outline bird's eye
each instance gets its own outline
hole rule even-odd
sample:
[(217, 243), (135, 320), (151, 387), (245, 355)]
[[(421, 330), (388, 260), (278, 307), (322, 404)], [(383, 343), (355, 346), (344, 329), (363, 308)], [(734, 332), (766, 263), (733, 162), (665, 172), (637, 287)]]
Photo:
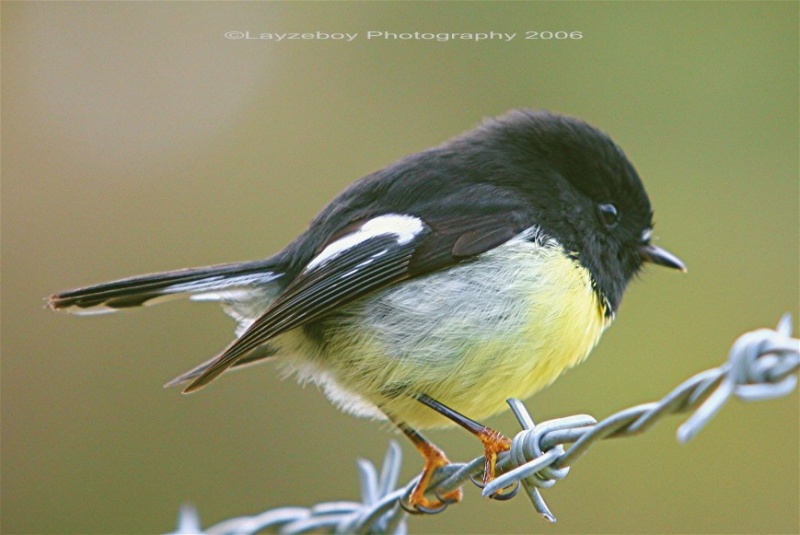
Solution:
[(606, 227), (610, 228), (616, 225), (619, 219), (619, 214), (617, 209), (614, 204), (604, 203), (597, 206), (598, 215), (601, 221)]

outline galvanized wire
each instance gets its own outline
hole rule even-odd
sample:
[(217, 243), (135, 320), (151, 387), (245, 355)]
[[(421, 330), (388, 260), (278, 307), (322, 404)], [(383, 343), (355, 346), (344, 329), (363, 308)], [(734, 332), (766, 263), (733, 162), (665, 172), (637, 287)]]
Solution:
[[(732, 396), (747, 401), (765, 400), (788, 395), (797, 388), (797, 372), (800, 367), (800, 340), (791, 337), (791, 317), (787, 314), (781, 320), (776, 330), (762, 329), (749, 332), (738, 338), (730, 350), (728, 361), (720, 367), (701, 372), (684, 382), (659, 401), (640, 405), (618, 412), (599, 422), (589, 415), (575, 415), (536, 424), (520, 400), (510, 399), (509, 404), (523, 429), (514, 437), (510, 451), (501, 454), (498, 463), (501, 474), (483, 488), (483, 496), (491, 496), (510, 486), (520, 484), (538, 512), (547, 520), (555, 521), (539, 490), (550, 487), (569, 473), (569, 465), (585, 454), (590, 446), (601, 439), (634, 435), (643, 432), (664, 415), (694, 411), (693, 415), (678, 429), (678, 438), (682, 443), (690, 440), (713, 418)], [(417, 478), (396, 490), (402, 459), (400, 446), (391, 440), (380, 475), (370, 462), (360, 459), (358, 466), (361, 478), (362, 502), (328, 502), (308, 508), (288, 507), (269, 510), (258, 515), (231, 519), (202, 530), (197, 511), (188, 506), (182, 509), (176, 534), (248, 535), (270, 530), (290, 534), (313, 532), (340, 533), (382, 533), (405, 534), (407, 530), (407, 514), (399, 504), (407, 500), (416, 483)], [(438, 470), (429, 491), (444, 494), (461, 486), (483, 472), (484, 460), (482, 456), (468, 463), (455, 463)]]

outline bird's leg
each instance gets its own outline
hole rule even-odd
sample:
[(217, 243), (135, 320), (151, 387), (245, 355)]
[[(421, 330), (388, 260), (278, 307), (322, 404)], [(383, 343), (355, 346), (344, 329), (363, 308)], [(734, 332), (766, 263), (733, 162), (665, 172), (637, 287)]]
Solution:
[(393, 416), (388, 416), (411, 441), (418, 450), (425, 460), (425, 465), (419, 480), (416, 484), (409, 499), (407, 511), (413, 513), (437, 513), (443, 511), (448, 505), (458, 502), (462, 499), (462, 492), (460, 488), (452, 491), (442, 496), (437, 495), (438, 500), (431, 500), (425, 496), (430, 485), (431, 479), (437, 469), (451, 463), (443, 452), (420, 433), (403, 422), (396, 420)]
[[(499, 453), (509, 450), (511, 446), (511, 440), (495, 430), (477, 422), (463, 415), (430, 397), (424, 394), (418, 394), (415, 399), (456, 423), (477, 437), (483, 443), (485, 454), (485, 464), (483, 481), (484, 485), (496, 477), (496, 469), (497, 457)], [(517, 492), (515, 490), (510, 496), (507, 492), (503, 497), (510, 498)]]

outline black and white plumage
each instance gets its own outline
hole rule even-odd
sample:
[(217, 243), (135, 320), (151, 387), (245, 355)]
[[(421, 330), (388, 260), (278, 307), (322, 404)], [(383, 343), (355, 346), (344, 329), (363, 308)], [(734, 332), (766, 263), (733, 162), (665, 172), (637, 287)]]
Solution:
[[(50, 299), (51, 307), (81, 314), (101, 313), (155, 303), (188, 294), (192, 300), (218, 300), (240, 324), (240, 337), (210, 364), (176, 379), (171, 385), (193, 379), (186, 391), (196, 390), (279, 334), (301, 327), (364, 296), (388, 286), (467, 262), (506, 242), (529, 228), (556, 239), (566, 254), (576, 255), (577, 264), (589, 270), (593, 287), (610, 317), (618, 307), (626, 284), (645, 259), (678, 267), (678, 260), (649, 244), (651, 217), (649, 202), (634, 169), (609, 137), (578, 120), (545, 112), (521, 110), (492, 121), (443, 145), (406, 158), (357, 182), (330, 203), (305, 232), (282, 252), (267, 260), (176, 271), (131, 278), (57, 294)], [(596, 200), (610, 200), (626, 209), (616, 233), (606, 236), (596, 215)]]
[(406, 157), (354, 183), (324, 208), (301, 235), (275, 256), (259, 261), (146, 275), (57, 294), (50, 298), (50, 307), (80, 313), (104, 312), (148, 304), (185, 294), (196, 300), (218, 300), (239, 323), (238, 338), (214, 358), (172, 381), (190, 392), (203, 387), (230, 368), (272, 357), (304, 380), (317, 382), (335, 403), (354, 414), (377, 417), (388, 415), (405, 429), (453, 423), (417, 401), (423, 395), (463, 413), (482, 418), (502, 410), (506, 398), (528, 396), (586, 357), (617, 312), (626, 286), (645, 261), (684, 270), (681, 260), (651, 243), (653, 211), (638, 174), (623, 152), (607, 135), (580, 120), (550, 113), (518, 109), (432, 149)]

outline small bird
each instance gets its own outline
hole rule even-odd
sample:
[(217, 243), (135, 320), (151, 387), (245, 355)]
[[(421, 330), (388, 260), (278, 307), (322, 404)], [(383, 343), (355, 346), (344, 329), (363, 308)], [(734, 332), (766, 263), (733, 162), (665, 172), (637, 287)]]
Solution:
[(617, 314), (627, 284), (646, 262), (685, 271), (682, 260), (652, 243), (652, 208), (642, 183), (630, 160), (608, 135), (579, 119), (543, 111), (521, 109), (493, 119), (441, 145), (404, 158), (355, 182), (325, 207), (302, 234), (281, 251), (268, 259), (144, 275), (55, 294), (49, 298), (50, 308), (81, 314), (112, 312), (184, 296), (196, 301), (217, 301), (238, 323), (235, 340), (216, 356), (166, 384), (183, 385), (185, 394), (199, 390), (228, 370), (270, 359), (302, 380), (315, 382), (338, 408), (358, 416), (392, 421), (413, 443), (425, 459), (425, 467), (405, 506), (413, 512), (435, 512), (462, 498), (461, 489), (433, 497), (426, 496), (434, 472), (450, 460), (417, 430), (458, 424), (482, 440), (485, 456), (484, 484), (495, 477), (497, 454), (510, 448), (510, 439), (472, 419), (483, 419), (503, 410), (508, 397), (526, 398), (555, 380), (562, 372), (584, 360)]

